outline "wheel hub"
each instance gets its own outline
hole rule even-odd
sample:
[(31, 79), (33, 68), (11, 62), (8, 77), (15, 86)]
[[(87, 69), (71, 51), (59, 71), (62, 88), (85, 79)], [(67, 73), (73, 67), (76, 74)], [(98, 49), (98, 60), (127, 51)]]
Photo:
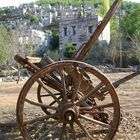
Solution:
[(63, 103), (61, 104), (59, 109), (58, 112), (60, 112), (61, 116), (60, 114), (60, 119), (62, 122), (69, 123), (73, 122), (78, 118), (79, 114), (79, 108), (77, 106), (73, 106), (71, 102), (66, 102), (68, 103)]
[(71, 108), (67, 108), (69, 109), (64, 110), (63, 115), (64, 120), (66, 121), (70, 121), (70, 122), (74, 120), (76, 117), (77, 116), (75, 110)]

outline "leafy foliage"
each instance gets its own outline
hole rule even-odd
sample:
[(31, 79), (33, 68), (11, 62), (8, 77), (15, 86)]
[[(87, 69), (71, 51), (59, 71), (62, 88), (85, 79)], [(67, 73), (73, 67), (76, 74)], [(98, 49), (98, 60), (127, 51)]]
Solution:
[(52, 34), (51, 45), (51, 49), (54, 50), (59, 49), (59, 34), (58, 33), (53, 31)]
[(26, 16), (26, 18), (30, 20), (31, 23), (38, 23), (39, 21), (39, 17), (36, 15), (34, 15), (30, 13), (29, 12)]
[(10, 45), (12, 41), (11, 34), (12, 33), (5, 28), (4, 27), (0, 27), (0, 63), (5, 63), (5, 62), (7, 59), (9, 51), (7, 50), (10, 50), (11, 45), (10, 47)]
[(59, 59), (59, 54), (58, 50), (51, 50), (53, 51), (48, 51), (44, 54), (46, 54), (52, 59), (55, 61), (58, 61)]
[(129, 14), (134, 10), (140, 7), (140, 4), (139, 3), (135, 3), (130, 1), (123, 1), (121, 5), (121, 9), (125, 11), (125, 13), (129, 13)]
[(12, 9), (5, 7), (7, 8), (0, 8), (0, 21), (6, 20), (6, 18), (11, 16), (12, 10)]
[(7, 8), (0, 8), (0, 15), (4, 15), (9, 14), (10, 15), (12, 11), (12, 10), (13, 9), (9, 8), (5, 7)]
[[(3, 48), (0, 46), (0, 63), (3, 63), (6, 57), (6, 52), (3, 50)], [(1, 45), (1, 44), (0, 44)]]
[(64, 55), (66, 58), (71, 58), (74, 53), (76, 50), (75, 46), (74, 46), (71, 44), (67, 44), (65, 48)]
[[(130, 64), (138, 64), (140, 61), (140, 43), (140, 15), (140, 4), (130, 3), (129, 4), (131, 5), (124, 7), (126, 12), (124, 16), (122, 18), (121, 16), (120, 25), (120, 30), (117, 30), (120, 32), (122, 40), (121, 45), (122, 43), (122, 50), (123, 50), (122, 54), (123, 60), (123, 65), (124, 63), (124, 62)], [(126, 4), (128, 4), (127, 2)], [(128, 9), (129, 8), (131, 9)]]
[[(41, 4), (45, 4), (58, 5), (56, 4), (61, 5), (78, 5), (76, 6), (81, 5), (82, 1), (83, 0), (37, 0), (36, 3), (36, 4), (41, 5)], [(97, 7), (100, 2), (98, 1), (100, 0), (84, 0), (84, 3), (92, 5), (90, 4), (92, 4)]]
[(132, 38), (136, 36), (139, 37), (140, 40), (140, 27), (139, 29), (140, 25), (140, 8), (138, 8), (134, 10), (130, 13), (128, 13), (122, 18), (121, 25), (121, 29), (124, 35), (128, 38)]
[(100, 15), (103, 16), (106, 14), (110, 7), (110, 0), (103, 0), (103, 5), (102, 3), (99, 5), (100, 9)]

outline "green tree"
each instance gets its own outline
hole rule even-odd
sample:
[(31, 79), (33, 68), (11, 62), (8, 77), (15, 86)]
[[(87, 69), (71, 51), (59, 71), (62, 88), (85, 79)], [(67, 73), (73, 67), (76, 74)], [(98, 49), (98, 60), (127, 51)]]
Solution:
[(103, 0), (103, 3), (99, 6), (100, 8), (100, 14), (102, 17), (106, 14), (110, 7), (110, 0)]
[[(138, 6), (136, 6), (134, 10), (130, 12), (126, 13), (126, 15), (121, 19), (120, 26), (121, 30), (120, 30), (122, 33), (123, 40), (124, 44), (123, 42), (123, 47), (125, 47), (125, 50), (122, 51), (127, 51), (127, 56), (129, 52), (131, 55), (132, 56), (128, 58), (131, 60), (131, 58), (139, 60), (140, 63), (140, 46), (139, 48), (140, 44), (140, 18), (139, 14), (140, 16), (140, 7)], [(125, 45), (126, 43), (127, 45), (127, 46)]]
[(69, 58), (71, 58), (73, 54), (74, 54), (76, 50), (75, 46), (74, 46), (71, 44), (67, 44), (64, 51), (64, 57)]
[(36, 15), (34, 15), (30, 13), (27, 14), (27, 19), (29, 19), (31, 23), (38, 23), (39, 21), (39, 17)]
[(2, 64), (3, 62), (3, 64), (7, 62), (8, 58), (8, 57), (10, 54), (11, 47), (12, 41), (11, 32), (6, 29), (7, 28), (1, 27), (0, 28), (0, 63)]
[(134, 10), (140, 7), (140, 4), (139, 3), (135, 3), (130, 1), (123, 1), (121, 4), (121, 9), (125, 11), (125, 13), (130, 13)]
[(119, 26), (119, 19), (117, 15), (115, 18), (111, 19), (110, 24), (110, 30), (111, 36), (110, 45), (108, 49), (108, 56), (110, 60), (113, 65), (113, 66), (117, 66), (119, 65), (120, 51), (119, 53), (121, 46), (120, 47), (121, 43), (121, 34)]
[[(2, 43), (0, 43), (0, 63), (3, 63), (6, 58), (6, 52), (4, 51)], [(1, 40), (1, 39), (0, 38), (0, 40)]]
[(51, 45), (51, 49), (54, 50), (58, 49), (59, 47), (59, 33), (54, 31), (52, 33)]
[(126, 38), (130, 39), (136, 36), (140, 38), (140, 27), (139, 29), (140, 25), (140, 8), (138, 8), (132, 11), (132, 12), (127, 14), (122, 18), (121, 22), (120, 26), (121, 24), (121, 29), (125, 37), (128, 37)]
[[(82, 1), (83, 0), (37, 0), (36, 3), (36, 4), (41, 5), (42, 4), (46, 4), (57, 5), (57, 4), (61, 5), (65, 5), (65, 6), (69, 5), (80, 6)], [(85, 0), (83, 1), (87, 4), (91, 4), (91, 1), (92, 0), (88, 1), (90, 0)], [(95, 6), (97, 2), (98, 3), (99, 3), (98, 0), (93, 0), (92, 1), (94, 1), (94, 3), (92, 2)]]

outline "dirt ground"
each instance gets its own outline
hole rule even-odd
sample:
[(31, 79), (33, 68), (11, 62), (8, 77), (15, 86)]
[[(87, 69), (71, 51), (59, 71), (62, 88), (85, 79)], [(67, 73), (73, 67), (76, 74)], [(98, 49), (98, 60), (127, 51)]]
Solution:
[[(133, 121), (139, 120), (140, 122), (140, 75), (123, 84), (116, 89), (119, 99), (122, 111), (124, 115), (124, 121), (126, 118), (127, 122), (132, 123), (131, 121), (135, 120)], [(16, 102), (21, 89), (25, 82), (24, 83), (23, 81), (18, 84), (16, 82), (12, 82), (0, 83), (0, 124), (3, 124), (9, 122), (16, 122)], [(111, 82), (115, 81), (120, 78), (125, 76), (126, 75), (130, 74), (128, 73), (108, 73), (106, 74), (105, 74)], [(2, 139), (2, 131), (0, 127), (0, 140), (4, 140), (4, 136)], [(137, 140), (140, 139), (139, 135), (137, 138), (134, 138), (133, 136), (133, 140)], [(130, 116), (132, 120), (131, 119), (130, 121), (128, 116)], [(140, 125), (140, 123), (135, 124), (137, 125)], [(125, 139), (127, 140), (127, 138)], [(122, 140), (124, 140), (123, 138)]]

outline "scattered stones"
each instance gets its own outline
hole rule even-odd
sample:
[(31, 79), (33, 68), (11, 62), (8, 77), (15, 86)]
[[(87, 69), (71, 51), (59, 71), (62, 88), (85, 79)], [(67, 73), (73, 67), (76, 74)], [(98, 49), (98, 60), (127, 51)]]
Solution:
[(5, 77), (1, 77), (0, 79), (0, 83), (7, 82), (19, 81), (18, 80), (18, 79), (21, 81), (27, 80), (29, 77), (25, 76), (21, 76), (20, 79), (17, 77), (19, 76), (9, 76)]
[(4, 82), (3, 81), (2, 77), (1, 79), (0, 77), (0, 83)]
[(118, 140), (140, 140), (140, 118), (136, 117), (135, 117), (131, 114), (128, 112), (124, 113), (123, 114), (123, 118), (120, 125), (117, 133), (114, 139), (115, 140), (115, 139)]

